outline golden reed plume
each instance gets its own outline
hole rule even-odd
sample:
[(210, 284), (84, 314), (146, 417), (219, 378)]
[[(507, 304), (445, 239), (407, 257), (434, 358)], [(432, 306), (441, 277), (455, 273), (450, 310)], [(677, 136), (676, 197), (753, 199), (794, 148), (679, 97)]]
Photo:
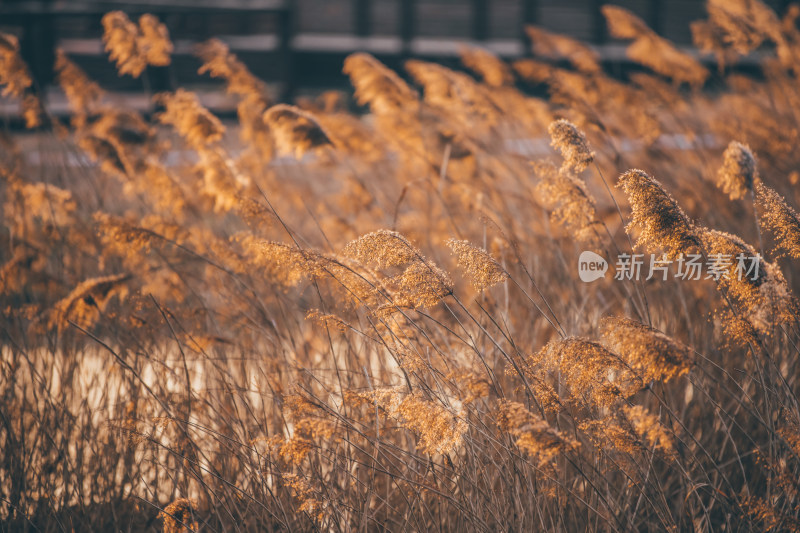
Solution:
[(372, 56), (365, 53), (356, 53), (347, 57), (344, 63), (343, 72), (348, 75), (355, 88), (355, 98), (360, 105), (369, 105), (373, 113), (380, 114), (389, 114), (397, 112), (412, 112), (418, 107), (418, 95), (393, 71), (389, 69)]
[(160, 512), (158, 516), (163, 522), (163, 533), (187, 533), (200, 530), (197, 520), (198, 514), (196, 510), (197, 504), (192, 500), (185, 498), (178, 498), (171, 503)]
[(264, 119), (273, 135), (275, 144), (279, 153), (286, 154), (294, 154), (299, 160), (307, 152), (316, 151), (324, 147), (332, 147), (333, 143), (329, 135), (313, 115), (294, 106), (279, 104), (268, 109), (264, 115)]
[(148, 65), (157, 66), (165, 66), (170, 64), (170, 55), (173, 49), (166, 26), (160, 23), (156, 17), (147, 13), (140, 17), (138, 26), (128, 18), (126, 14), (120, 11), (112, 11), (103, 16), (102, 23), (104, 29), (103, 40), (111, 60), (115, 61), (120, 74), (129, 74), (135, 78), (139, 77)]
[(753, 190), (753, 185), (758, 176), (755, 157), (748, 146), (732, 140), (723, 155), (723, 164), (717, 175), (717, 184), (732, 200), (741, 198)]
[(600, 73), (601, 69), (599, 55), (587, 45), (566, 36), (548, 31), (539, 27), (530, 25), (525, 27), (525, 31), (532, 44), (532, 49), (535, 56), (539, 56), (554, 60), (566, 59), (574, 67), (579, 71), (589, 74)]
[(645, 383), (657, 381), (667, 382), (688, 373), (692, 363), (692, 354), (689, 348), (663, 333), (655, 329), (631, 319), (623, 317), (605, 317), (599, 325), (606, 345), (621, 356), (628, 366), (640, 376)]
[(613, 37), (633, 41), (627, 49), (627, 54), (630, 59), (648, 67), (658, 73), (674, 80), (679, 83), (684, 82), (694, 86), (702, 86), (709, 74), (706, 68), (691, 56), (678, 50), (672, 43), (661, 37), (647, 26), (644, 22), (629, 11), (618, 6), (606, 5), (602, 8), (603, 14), (608, 22), (609, 30)]
[(540, 180), (535, 189), (542, 204), (550, 213), (551, 220), (562, 227), (579, 241), (593, 246), (599, 244), (599, 231), (602, 225), (597, 219), (595, 200), (588, 191), (584, 182), (572, 174), (569, 169), (560, 170), (550, 163), (533, 163), (534, 171)]
[(785, 199), (773, 189), (765, 185), (762, 181), (758, 180), (755, 186), (756, 200), (760, 209), (760, 223), (774, 235), (779, 246), (785, 254), (796, 259), (800, 259), (800, 214), (787, 203)]
[(457, 257), (458, 264), (467, 274), (474, 288), (480, 292), (492, 286), (505, 281), (508, 279), (508, 275), (501, 265), (484, 250), (472, 244), (468, 241), (451, 239), (446, 242), (453, 252)]
[(681, 254), (691, 253), (700, 242), (694, 232), (692, 223), (677, 203), (658, 181), (642, 170), (634, 169), (626, 172), (620, 176), (618, 185), (627, 195), (632, 211), (632, 219), (625, 230), (631, 233), (634, 228), (638, 229), (637, 245), (647, 248), (663, 249), (672, 259)]
[(551, 123), (548, 130), (551, 140), (551, 145), (561, 153), (564, 159), (564, 164), (563, 169), (580, 172), (593, 162), (595, 154), (589, 148), (585, 135), (572, 123), (565, 119), (561, 119)]

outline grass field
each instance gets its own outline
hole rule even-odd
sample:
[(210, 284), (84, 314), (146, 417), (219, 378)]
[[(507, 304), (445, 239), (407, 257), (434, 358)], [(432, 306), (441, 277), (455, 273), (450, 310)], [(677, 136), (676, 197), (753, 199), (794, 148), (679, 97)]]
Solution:
[[(0, 34), (0, 82), (4, 97), (18, 102), (30, 132), (5, 132), (0, 139), (0, 531), (800, 531), (800, 306), (800, 216), (800, 37), (795, 6), (781, 19), (757, 0), (710, 0), (707, 19), (692, 24), (696, 45), (714, 63), (712, 69), (660, 37), (624, 8), (604, 7), (610, 34), (630, 43), (626, 53), (642, 67), (621, 80), (607, 75), (591, 47), (532, 26), (533, 58), (506, 63), (480, 48), (464, 48), (460, 71), (412, 58), (398, 74), (367, 54), (352, 54), (342, 65), (355, 90), (279, 104), (220, 40), (197, 46), (204, 72), (238, 100), (238, 122), (222, 123), (188, 90), (152, 95), (152, 116), (104, 104), (104, 92), (62, 53), (57, 57), (56, 76), (73, 109), (69, 120), (57, 120), (42, 107), (14, 37)], [(148, 65), (167, 66), (172, 51), (167, 30), (154, 16), (133, 20), (118, 11), (104, 17), (106, 48), (119, 75), (146, 78)], [(581, 281), (579, 257), (588, 250), (609, 269), (601, 280)], [(746, 78), (730, 69), (738, 59), (757, 51), (763, 75)], [(625, 268), (625, 258), (642, 261), (640, 277)], [(687, 275), (691, 256), (703, 273)]]

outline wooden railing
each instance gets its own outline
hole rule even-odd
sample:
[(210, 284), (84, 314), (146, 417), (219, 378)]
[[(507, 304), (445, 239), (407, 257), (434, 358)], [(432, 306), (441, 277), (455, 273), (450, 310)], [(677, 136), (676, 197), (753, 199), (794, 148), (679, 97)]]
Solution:
[[(331, 0), (319, 5), (349, 7), (353, 18), (346, 32), (338, 31), (337, 22), (331, 21), (330, 33), (310, 35), (298, 27), (296, 13), (308, 0), (5, 0), (0, 0), (0, 31), (10, 26), (20, 33), (23, 55), (30, 66), (39, 86), (45, 86), (52, 82), (54, 51), (61, 37), (56, 30), (56, 19), (63, 25), (63, 20), (96, 19), (98, 23), (103, 14), (112, 10), (121, 10), (131, 15), (151, 12), (161, 18), (173, 32), (169, 22), (188, 17), (204, 17), (213, 22), (218, 14), (240, 14), (242, 23), (231, 30), (231, 36), (246, 31), (259, 34), (256, 47), (248, 46), (249, 53), (267, 53), (276, 67), (273, 81), (281, 82), (283, 98), (290, 98), (294, 90), (297, 70), (303, 68), (303, 58), (316, 54), (344, 53), (368, 46), (372, 37), (392, 41), (388, 47), (384, 44), (380, 52), (386, 56), (407, 57), (419, 51), (414, 45), (424, 39), (419, 34), (421, 9), (431, 6), (436, 0), (397, 0), (397, 13), (392, 15), (396, 30), (393, 36), (376, 36), (373, 32), (375, 0)], [(552, 20), (545, 20), (541, 15), (559, 7), (559, 0), (517, 0), (520, 17), (506, 22), (514, 27), (506, 33), (518, 54), (529, 48), (523, 31), (525, 24), (539, 24), (547, 28)], [(456, 7), (469, 9), (470, 16), (461, 39), (490, 43), (494, 5), (492, 0), (464, 0)], [(599, 45), (607, 41), (606, 24), (601, 12), (602, 5), (615, 0), (583, 0), (589, 16), (583, 18), (584, 36)], [(677, 5), (665, 0), (637, 0), (637, 13), (657, 32), (664, 32), (667, 10), (679, 9)], [(255, 14), (271, 16), (275, 21), (265, 30), (249, 23)], [(785, 9), (789, 0), (766, 0), (775, 10)], [(270, 38), (259, 38), (264, 33), (273, 34)], [(99, 34), (85, 37), (100, 39)]]

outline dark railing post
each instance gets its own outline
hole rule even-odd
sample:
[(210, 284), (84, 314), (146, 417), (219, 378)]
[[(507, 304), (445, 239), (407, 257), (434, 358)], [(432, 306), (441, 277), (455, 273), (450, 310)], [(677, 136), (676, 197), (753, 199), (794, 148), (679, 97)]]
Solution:
[[(148, 78), (150, 89), (153, 94), (173, 90), (174, 88), (172, 81), (172, 62), (167, 66), (147, 66), (144, 75)], [(165, 24), (169, 30), (172, 30), (169, 23), (172, 22), (166, 13), (155, 13), (161, 23)]]
[(295, 31), (294, 8), (294, 2), (290, 0), (285, 2), (284, 7), (278, 12), (279, 51), (281, 67), (281, 75), (283, 84), (281, 100), (285, 102), (290, 102), (293, 98), (295, 89), (294, 62), (292, 43)]
[(522, 0), (522, 23), (520, 30), (520, 39), (522, 43), (522, 47), (526, 54), (530, 54), (531, 51), (527, 34), (525, 31), (525, 26), (537, 24), (539, 15), (538, 10), (538, 0)]
[(537, 24), (539, 15), (538, 10), (538, 0), (522, 0), (522, 12), (523, 20), (524, 24)]
[(484, 41), (488, 38), (489, 28), (489, 4), (488, 0), (472, 0), (472, 36), (475, 41)]
[(649, 26), (657, 33), (663, 35), (664, 30), (662, 12), (663, 0), (650, 0), (649, 15)]
[(43, 89), (52, 83), (54, 75), (55, 52), (56, 44), (54, 17), (51, 13), (46, 11), (35, 14), (19, 17), (23, 30), (20, 42), (20, 54), (27, 65), (38, 89)]
[(411, 44), (414, 34), (414, 28), (416, 20), (416, 0), (400, 0), (400, 24), (401, 52), (402, 56), (407, 57), (411, 55)]
[(371, 34), (371, 0), (354, 0), (353, 10), (355, 34), (360, 37), (365, 37)]
[(597, 44), (601, 44), (605, 43), (607, 37), (605, 16), (603, 16), (601, 8), (606, 2), (603, 0), (592, 0), (592, 21), (593, 29), (592, 27), (593, 41)]

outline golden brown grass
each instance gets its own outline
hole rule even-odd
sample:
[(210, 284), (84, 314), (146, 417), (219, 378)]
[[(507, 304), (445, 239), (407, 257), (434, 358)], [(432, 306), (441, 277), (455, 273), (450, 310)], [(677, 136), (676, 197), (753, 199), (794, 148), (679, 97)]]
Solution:
[[(32, 135), (7, 132), (0, 143), (0, 531), (620, 531), (799, 531), (800, 516), (799, 334), (797, 261), (800, 257), (797, 60), (800, 54), (795, 8), (782, 21), (758, 0), (714, 1), (708, 3), (709, 18), (692, 26), (699, 44), (719, 61), (716, 75), (621, 8), (605, 7), (612, 34), (633, 42), (627, 53), (645, 69), (623, 80), (608, 76), (589, 47), (538, 28), (528, 28), (536, 57), (509, 65), (486, 50), (462, 49), (465, 71), (412, 59), (405, 66), (413, 84), (366, 53), (352, 54), (343, 64), (363, 113), (351, 113), (344, 94), (275, 105), (267, 87), (219, 40), (197, 46), (201, 69), (237, 101), (237, 119), (221, 121), (186, 88), (154, 96), (161, 109), (152, 117), (108, 106), (102, 89), (60, 52), (55, 74), (73, 112), (68, 124), (52, 119), (35, 96), (15, 38), (0, 35), (0, 82), (4, 96), (19, 100)], [(119, 11), (104, 17), (106, 47), (120, 74), (140, 76), (148, 65), (166, 65), (171, 49), (166, 28), (151, 15), (134, 22)], [(703, 262), (730, 256), (718, 278), (669, 279), (612, 280), (616, 255), (695, 255)], [(604, 279), (585, 284), (578, 279), (577, 258), (587, 248), (603, 255), (612, 269)], [(724, 70), (742, 54), (757, 49), (765, 55), (761, 77), (747, 78)], [(738, 255), (757, 257), (757, 272), (738, 278)], [(544, 86), (548, 98), (529, 96), (520, 81)], [(529, 155), (530, 141), (554, 148), (548, 155)]]

